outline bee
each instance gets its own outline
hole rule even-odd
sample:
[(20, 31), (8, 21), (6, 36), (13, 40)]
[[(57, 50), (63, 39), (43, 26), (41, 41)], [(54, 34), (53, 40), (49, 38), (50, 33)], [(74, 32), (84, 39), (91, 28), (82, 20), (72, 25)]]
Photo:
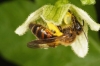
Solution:
[(31, 24), (33, 23), (29, 24), (29, 28), (30, 28), (32, 33), (35, 35), (36, 35), (37, 38), (41, 39), (45, 39), (54, 37), (49, 29), (46, 28), (39, 24)]
[(39, 39), (34, 40), (28, 43), (27, 46), (31, 48), (42, 48), (55, 47), (59, 45), (63, 45), (67, 46), (71, 44), (73, 41), (74, 43), (74, 41), (76, 38), (76, 36), (81, 34), (83, 30), (83, 27), (82, 26), (75, 16), (69, 11), (69, 12), (71, 15), (72, 25), (69, 27), (62, 28), (61, 26), (57, 26), (58, 30), (63, 34), (59, 36), (55, 36), (52, 32), (52, 31), (46, 28), (41, 25), (37, 24), (30, 24), (29, 27), (31, 29), (32, 33), (34, 33)]
[[(55, 31), (51, 31), (45, 27), (39, 24), (35, 24), (31, 23), (30, 25), (29, 23), (29, 27), (31, 31), (38, 39), (39, 40), (35, 40), (28, 43), (28, 47), (30, 47), (41, 48), (42, 45), (43, 47), (46, 46), (44, 43), (49, 43), (49, 44), (50, 48), (52, 46), (53, 48), (54, 43), (53, 45), (52, 43), (52, 42), (56, 42), (54, 41), (54, 37), (58, 37), (53, 34), (54, 32), (55, 34)], [(51, 46), (50, 44), (51, 43), (52, 45)], [(53, 32), (53, 33), (52, 34), (52, 32)], [(44, 44), (44, 45), (43, 46), (43, 44)]]

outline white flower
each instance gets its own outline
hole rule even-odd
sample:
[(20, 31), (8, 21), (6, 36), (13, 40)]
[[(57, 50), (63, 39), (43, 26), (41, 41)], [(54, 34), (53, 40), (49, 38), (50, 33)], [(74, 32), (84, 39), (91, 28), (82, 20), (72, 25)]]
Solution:
[(76, 40), (70, 45), (75, 53), (80, 57), (83, 57), (81, 58), (85, 57), (88, 52), (88, 43), (87, 38), (88, 40), (87, 36), (88, 30), (88, 24), (89, 26), (91, 29), (91, 30), (98, 31), (100, 30), (100, 24), (97, 24), (85, 11), (80, 8), (76, 7), (75, 5), (69, 4), (63, 4), (65, 5), (58, 6), (50, 5), (46, 5), (37, 10), (29, 15), (29, 16), (24, 23), (15, 30), (15, 33), (19, 35), (20, 36), (24, 34), (25, 34), (25, 32), (30, 28), (28, 27), (30, 23), (35, 21), (40, 18), (43, 19), (44, 22), (47, 23), (53, 23), (55, 25), (62, 25), (62, 22), (66, 13), (69, 11), (67, 10), (70, 10), (80, 22), (82, 25), (82, 20), (84, 20), (84, 24), (83, 31), (79, 36), (77, 36)]

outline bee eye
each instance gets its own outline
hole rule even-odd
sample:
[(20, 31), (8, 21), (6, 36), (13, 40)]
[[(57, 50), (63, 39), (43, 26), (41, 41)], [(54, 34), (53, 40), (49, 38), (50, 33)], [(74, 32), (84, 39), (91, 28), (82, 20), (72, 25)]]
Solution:
[(77, 24), (76, 29), (78, 30), (82, 30), (82, 26), (78, 23), (75, 24)]

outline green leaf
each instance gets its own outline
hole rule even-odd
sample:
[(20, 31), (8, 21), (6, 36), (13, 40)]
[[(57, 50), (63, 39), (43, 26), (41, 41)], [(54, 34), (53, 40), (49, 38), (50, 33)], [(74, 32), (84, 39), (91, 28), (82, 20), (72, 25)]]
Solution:
[[(82, 59), (82, 58), (77, 57), (73, 51), (72, 51), (70, 47), (59, 46), (56, 48), (51, 48), (46, 50), (44, 49), (31, 49), (27, 47), (27, 43), (30, 41), (35, 39), (35, 38), (32, 34), (30, 30), (24, 35), (23, 36), (19, 36), (14, 33), (15, 29), (24, 22), (28, 15), (32, 12), (39, 8), (39, 6), (40, 8), (39, 2), (41, 4), (41, 1), (43, 2), (43, 4), (47, 4), (46, 0), (43, 1), (41, 0), (38, 0), (38, 5), (37, 3), (33, 3), (29, 1), (17, 1), (9, 2), (1, 4), (0, 5), (0, 37), (0, 52), (4, 58), (8, 60), (18, 64), (18, 65), (25, 66), (99, 66), (100, 64), (100, 46), (100, 42), (98, 38), (98, 34), (95, 32), (90, 32), (89, 30), (89, 51), (86, 57)], [(95, 21), (96, 19), (96, 15), (95, 10), (93, 6), (82, 6), (78, 0), (73, 0), (70, 2), (78, 5), (76, 6), (79, 6), (88, 12)], [(51, 0), (49, 3), (53, 3), (54, 1), (55, 0)]]

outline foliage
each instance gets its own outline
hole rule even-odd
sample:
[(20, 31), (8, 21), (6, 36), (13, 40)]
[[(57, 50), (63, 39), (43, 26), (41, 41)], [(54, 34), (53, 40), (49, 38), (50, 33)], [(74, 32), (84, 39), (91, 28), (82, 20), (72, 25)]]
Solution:
[[(60, 47), (55, 48), (51, 48), (46, 50), (44, 49), (32, 49), (28, 48), (26, 44), (30, 41), (36, 38), (30, 33), (32, 32), (28, 31), (24, 36), (19, 36), (14, 33), (14, 31), (18, 26), (19, 25), (23, 23), (29, 14), (37, 9), (41, 6), (45, 4), (54, 4), (56, 0), (35, 0), (35, 2), (33, 2), (26, 0), (28, 1), (12, 1), (0, 4), (0, 36), (0, 52), (3, 56), (5, 58), (8, 60), (18, 64), (18, 65), (25, 66), (95, 66), (93, 65), (98, 66), (100, 65), (99, 61), (100, 62), (100, 45), (99, 45), (100, 43), (97, 32), (89, 31), (89, 50), (88, 55), (84, 58), (83, 59), (76, 56), (73, 52), (70, 47), (58, 46)], [(70, 0), (71, 2), (72, 3), (81, 8), (82, 8), (87, 11), (94, 20), (96, 20), (96, 13), (93, 5), (87, 6), (82, 6), (79, 0)]]

